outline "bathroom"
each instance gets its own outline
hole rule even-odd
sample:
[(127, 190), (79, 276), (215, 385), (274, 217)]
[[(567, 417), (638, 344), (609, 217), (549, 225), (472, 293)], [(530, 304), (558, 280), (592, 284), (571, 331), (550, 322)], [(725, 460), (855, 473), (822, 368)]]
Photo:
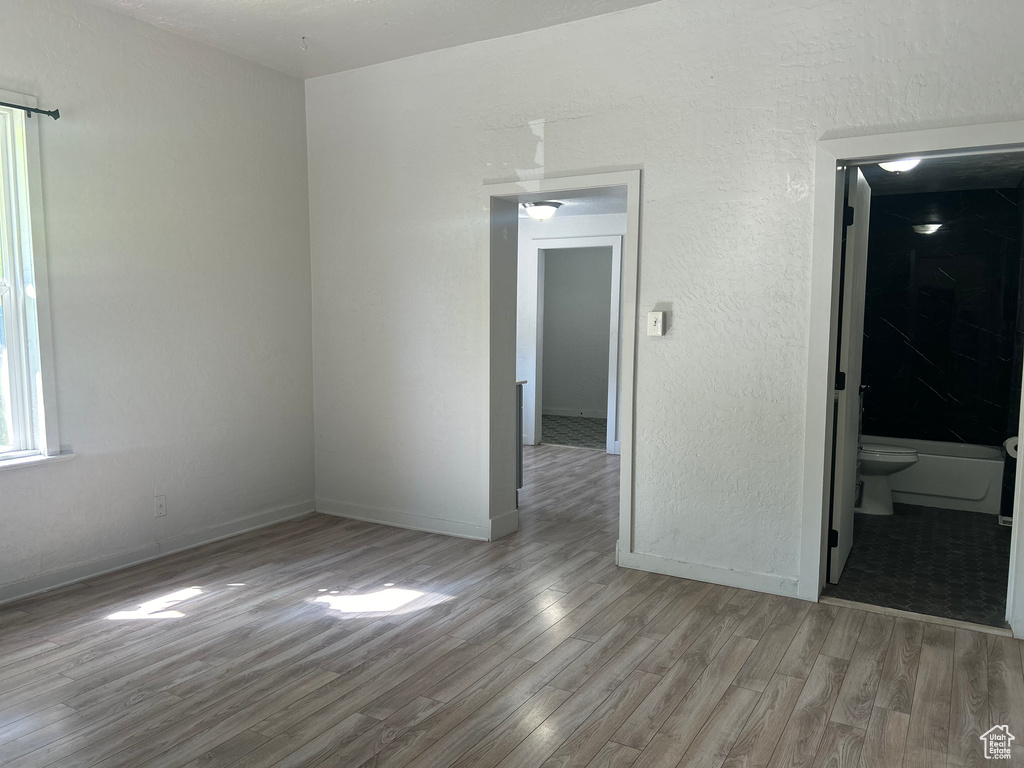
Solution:
[(875, 163), (858, 167), (870, 189), (870, 222), (867, 235), (866, 270), (851, 291), (862, 291), (863, 330), (859, 383), (859, 430), (852, 548), (838, 581), (825, 589), (825, 596), (978, 624), (1004, 627), (1024, 347), (1024, 317), (1021, 284), (1022, 235), (1024, 231), (1024, 153), (1003, 153), (922, 158), (891, 171)]

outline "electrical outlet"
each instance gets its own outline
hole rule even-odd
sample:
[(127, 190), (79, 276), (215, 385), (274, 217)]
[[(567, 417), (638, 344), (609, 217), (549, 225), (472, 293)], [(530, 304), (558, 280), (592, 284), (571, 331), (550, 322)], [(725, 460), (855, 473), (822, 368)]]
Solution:
[(154, 497), (154, 505), (155, 517), (162, 517), (167, 514), (166, 503), (166, 499), (164, 495), (159, 495)]

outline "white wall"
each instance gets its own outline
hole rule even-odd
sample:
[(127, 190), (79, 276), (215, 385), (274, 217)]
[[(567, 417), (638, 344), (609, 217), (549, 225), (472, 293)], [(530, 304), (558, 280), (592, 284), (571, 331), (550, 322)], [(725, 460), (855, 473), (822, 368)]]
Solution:
[(955, 2), (840, 0), (823, 4), (666, 0), (625, 12), (307, 81), (315, 314), (318, 492), (364, 505), (473, 521), (486, 509), (485, 435), (488, 403), (488, 223), (482, 183), (630, 167), (643, 167), (639, 312), (665, 301), (673, 308), (667, 337), (639, 339), (636, 380), (636, 549), (657, 561), (705, 566), (708, 579), (748, 573), (752, 585), (793, 592), (797, 580), (806, 396), (814, 145), (822, 137), (1021, 118), (1019, 39), (1024, 6), (999, 0)]
[[(60, 107), (62, 119), (39, 118), (61, 437), (78, 457), (55, 465), (0, 471), (0, 599), (312, 508), (311, 317), (303, 83), (122, 16), (69, 0), (0, 1), (0, 89), (37, 95), (43, 108)], [(168, 516), (155, 521), (153, 495), (166, 494)]]
[(592, 248), (551, 249), (545, 251), (544, 283), (542, 412), (548, 414), (602, 418), (607, 416), (609, 377), (609, 331), (611, 303), (612, 254), (610, 247)]
[(535, 444), (537, 363), (538, 263), (535, 240), (608, 235), (624, 235), (626, 230), (626, 214), (586, 215), (556, 217), (542, 223), (525, 217), (519, 218), (518, 237), (516, 379), (526, 381), (524, 392), (524, 444)]

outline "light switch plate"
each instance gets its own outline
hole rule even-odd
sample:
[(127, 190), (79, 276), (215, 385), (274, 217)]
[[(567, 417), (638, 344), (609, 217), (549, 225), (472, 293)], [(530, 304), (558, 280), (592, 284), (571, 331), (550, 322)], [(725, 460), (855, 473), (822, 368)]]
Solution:
[(647, 336), (663, 336), (665, 332), (664, 329), (664, 317), (665, 313), (662, 311), (652, 311), (647, 313)]

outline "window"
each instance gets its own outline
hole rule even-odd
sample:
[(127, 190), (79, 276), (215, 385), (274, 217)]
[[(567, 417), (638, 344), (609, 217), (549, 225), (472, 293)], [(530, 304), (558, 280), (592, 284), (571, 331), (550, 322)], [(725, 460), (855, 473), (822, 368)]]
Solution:
[[(24, 111), (9, 107), (0, 107), (0, 461), (59, 454), (59, 447), (53, 405), (53, 387), (46, 288), (43, 234), (39, 188), (37, 131), (40, 117), (29, 118)], [(36, 106), (31, 97), (0, 91), (0, 101)]]

